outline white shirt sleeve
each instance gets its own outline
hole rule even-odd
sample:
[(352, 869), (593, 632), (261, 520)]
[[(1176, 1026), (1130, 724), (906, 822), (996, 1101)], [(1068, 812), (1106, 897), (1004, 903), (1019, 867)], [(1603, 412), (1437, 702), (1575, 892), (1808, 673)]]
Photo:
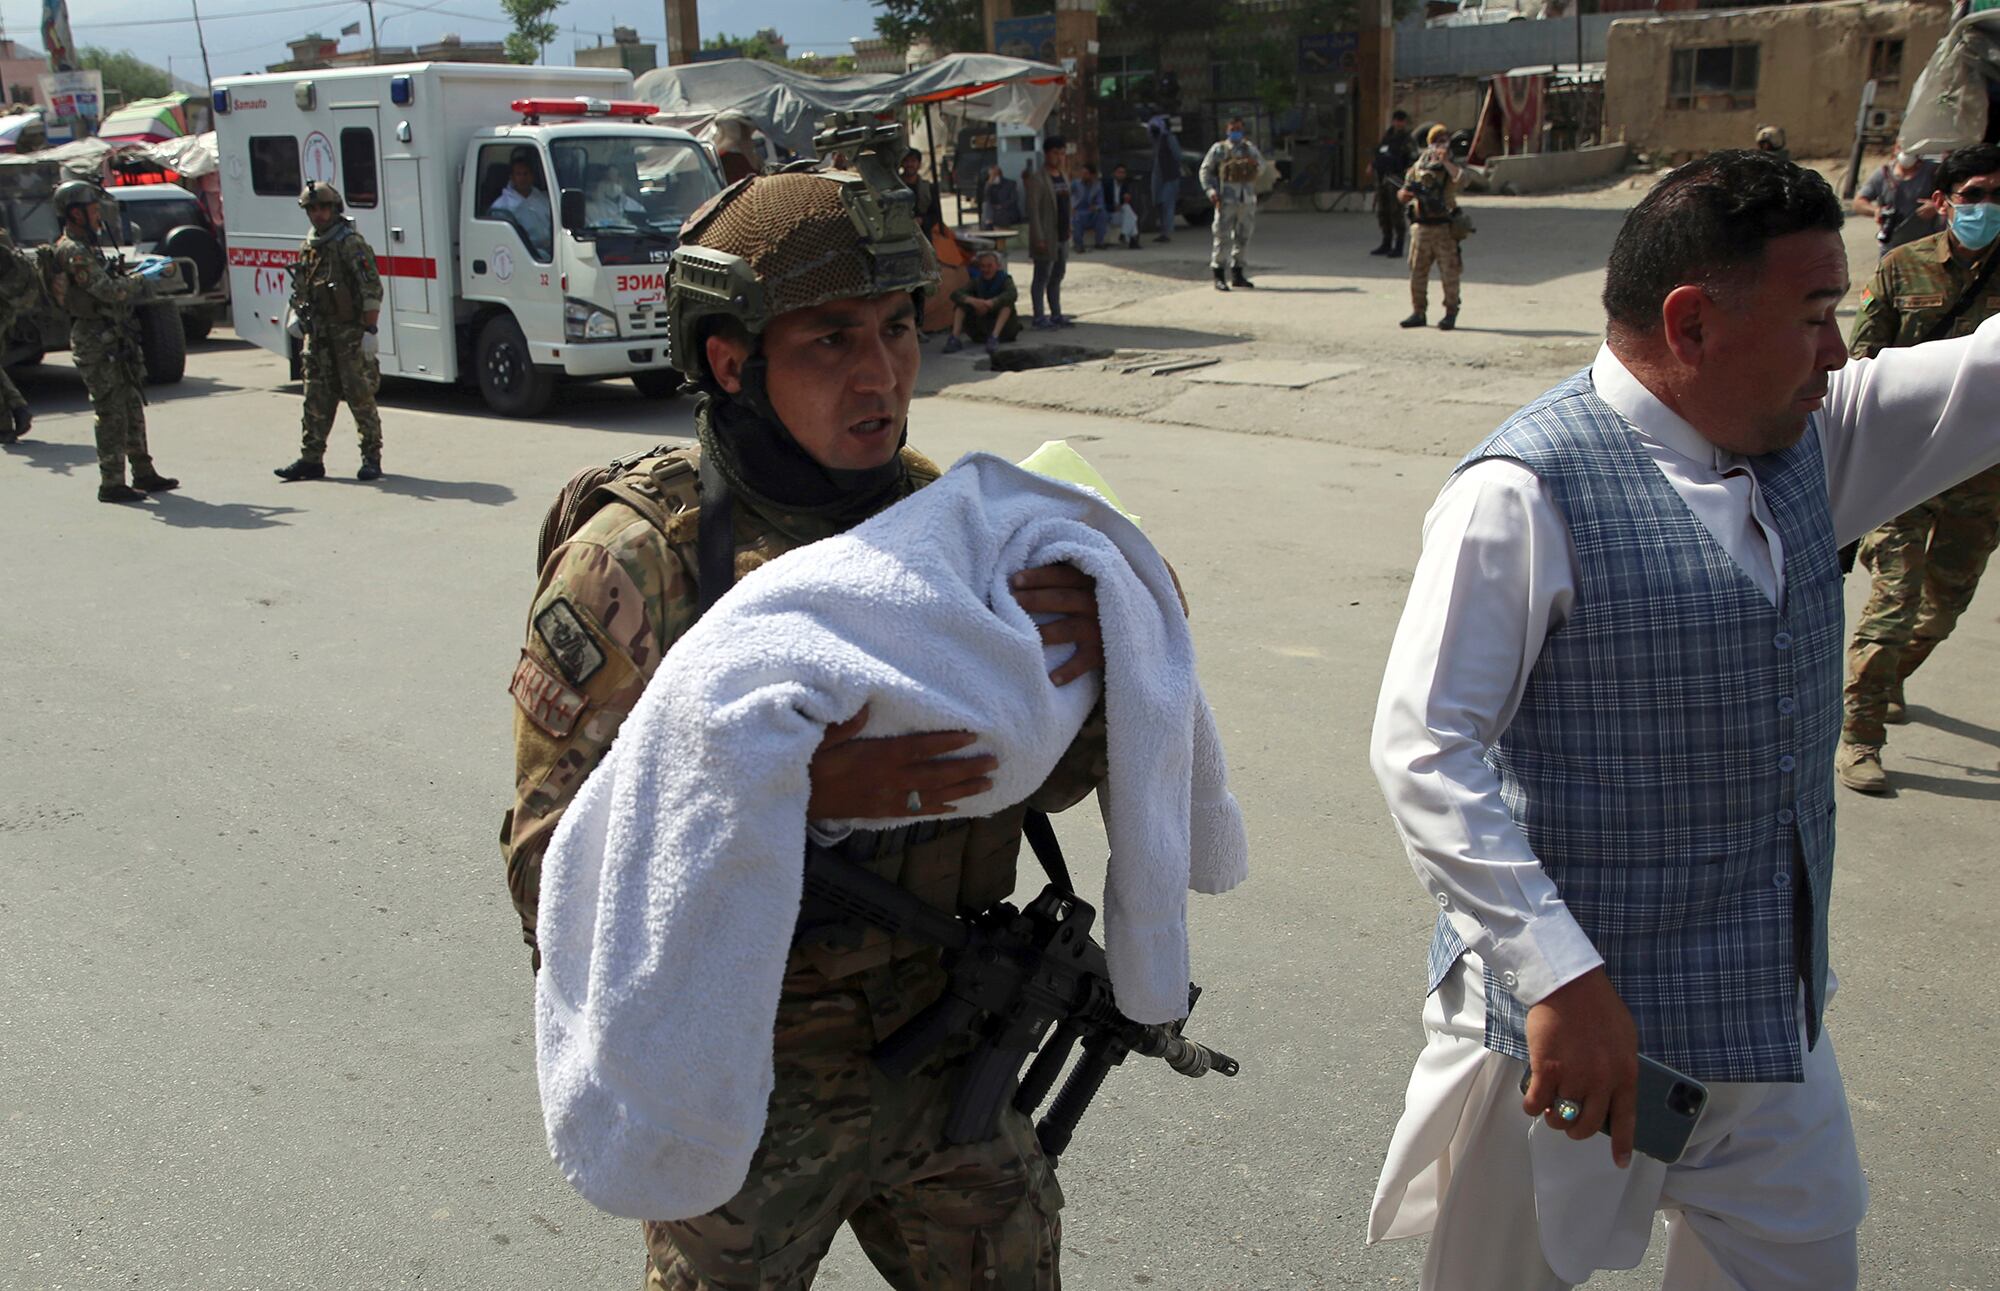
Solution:
[(1490, 460), (1468, 467), (1448, 483), (1426, 518), (1423, 549), (1387, 664), (1371, 742), (1371, 762), (1416, 873), (1458, 935), (1527, 1006), (1603, 962), (1573, 917), (1501, 797), (1498, 778), (1483, 756), (1510, 724), (1547, 635), (1563, 622), (1575, 599), (1575, 573), (1566, 526), (1537, 476), (1516, 461)]
[(1821, 424), (1835, 540), (1844, 544), (2000, 460), (2000, 316), (1994, 316), (1969, 336), (1883, 350), (1873, 359), (1857, 359), (1831, 375)]

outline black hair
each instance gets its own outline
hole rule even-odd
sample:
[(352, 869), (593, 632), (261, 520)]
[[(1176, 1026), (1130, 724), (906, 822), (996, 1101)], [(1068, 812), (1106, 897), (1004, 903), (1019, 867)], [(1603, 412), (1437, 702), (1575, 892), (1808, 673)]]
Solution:
[(1045, 137), (1043, 144), (1043, 151), (1066, 150), (1067, 146), (1064, 136), (1053, 134)]
[(510, 166), (515, 165), (525, 164), (536, 168), (536, 154), (532, 149), (525, 147), (517, 147), (510, 152), (509, 161)]
[(1094, 164), (1086, 162), (1082, 166), (1082, 173), (1093, 175), (1099, 174), (1097, 168)]
[(1405, 110), (1397, 109), (1391, 113), (1391, 121), (1405, 121), (1409, 120), (1409, 115)]
[(1760, 265), (1766, 243), (1789, 234), (1815, 230), (1839, 232), (1845, 215), (1832, 189), (1818, 173), (1766, 153), (1748, 150), (1723, 150), (1677, 168), (1658, 183), (1627, 216), (1610, 254), (1602, 300), (1611, 323), (1644, 332), (1658, 326), (1664, 298), (1681, 285), (1714, 283)]
[(908, 147), (904, 155), (905, 159), (914, 158), (921, 162), (924, 156), (923, 150), (915, 147)]
[(1947, 155), (1938, 170), (1936, 184), (1938, 191), (1952, 193), (1968, 179), (2000, 171), (2000, 145), (1983, 143), (1959, 149)]

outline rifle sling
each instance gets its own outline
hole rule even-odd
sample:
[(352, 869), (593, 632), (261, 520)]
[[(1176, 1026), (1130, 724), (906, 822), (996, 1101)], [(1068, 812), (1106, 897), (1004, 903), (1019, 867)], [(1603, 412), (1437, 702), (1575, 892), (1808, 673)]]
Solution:
[(700, 511), (698, 516), (697, 565), (698, 616), (704, 616), (735, 583), (733, 519), (733, 500), (726, 483), (708, 454), (703, 454), (699, 464)]

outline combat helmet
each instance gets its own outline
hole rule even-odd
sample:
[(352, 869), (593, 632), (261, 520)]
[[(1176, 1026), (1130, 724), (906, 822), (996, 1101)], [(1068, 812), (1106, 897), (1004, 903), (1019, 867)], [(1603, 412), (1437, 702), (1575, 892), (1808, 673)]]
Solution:
[(706, 377), (704, 320), (731, 317), (755, 338), (779, 315), (838, 299), (910, 292), (924, 298), (937, 289), (940, 274), (930, 245), (917, 226), (914, 196), (895, 173), (905, 147), (903, 126), (855, 114), (839, 114), (824, 120), (814, 143), (823, 157), (838, 150), (855, 159), (856, 171), (792, 171), (742, 180), (724, 190), (688, 219), (672, 259), (668, 301), (671, 363), (695, 382)]
[(298, 205), (303, 210), (317, 204), (331, 204), (337, 213), (344, 211), (344, 201), (338, 189), (329, 183), (322, 181), (307, 183), (298, 200)]
[(65, 221), (72, 210), (93, 204), (101, 204), (107, 200), (103, 190), (96, 184), (84, 179), (72, 179), (58, 186), (54, 191), (51, 201), (58, 221)]

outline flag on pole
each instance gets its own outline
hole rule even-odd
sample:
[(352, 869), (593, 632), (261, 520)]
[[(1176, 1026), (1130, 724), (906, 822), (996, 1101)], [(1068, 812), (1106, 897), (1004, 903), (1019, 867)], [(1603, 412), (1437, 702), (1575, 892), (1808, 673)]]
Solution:
[(41, 34), (47, 52), (50, 70), (57, 73), (75, 70), (77, 66), (75, 49), (72, 40), (66, 0), (44, 0)]
[(340, 32), (342, 36), (358, 35), (361, 29), (361, 25), (359, 20), (342, 28)]

